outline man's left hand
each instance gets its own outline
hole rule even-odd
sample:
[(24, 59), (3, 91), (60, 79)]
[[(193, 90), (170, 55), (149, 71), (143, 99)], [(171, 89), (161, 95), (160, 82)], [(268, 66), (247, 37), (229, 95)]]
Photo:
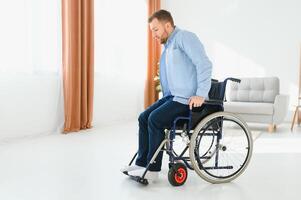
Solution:
[(202, 106), (203, 102), (204, 104), (205, 99), (204, 97), (198, 96), (193, 96), (189, 98), (189, 107), (191, 111), (193, 107), (198, 107)]

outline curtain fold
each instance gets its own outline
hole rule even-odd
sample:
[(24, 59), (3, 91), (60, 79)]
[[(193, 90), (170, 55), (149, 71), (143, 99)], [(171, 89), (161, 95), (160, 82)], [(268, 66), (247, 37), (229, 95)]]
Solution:
[[(148, 25), (148, 58), (147, 73), (147, 77), (145, 86), (144, 101), (144, 107), (146, 108), (155, 102), (158, 98), (158, 94), (156, 91), (156, 84), (154, 80), (155, 77), (157, 73), (159, 60), (160, 58), (161, 51), (161, 47), (159, 43), (152, 38), (151, 30), (150, 29)], [(151, 16), (155, 11), (159, 10), (161, 6), (160, 4), (160, 0), (148, 0), (148, 16)]]
[(64, 133), (78, 131), (84, 129), (91, 128), (92, 124), (93, 112), (94, 79), (94, 0), (62, 0), (62, 22), (63, 64), (63, 81), (65, 121), (64, 124)]

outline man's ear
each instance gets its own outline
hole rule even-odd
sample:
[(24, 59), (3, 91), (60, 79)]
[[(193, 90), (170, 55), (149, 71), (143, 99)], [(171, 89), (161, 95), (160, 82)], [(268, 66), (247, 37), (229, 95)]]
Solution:
[(166, 22), (165, 25), (164, 25), (167, 30), (169, 30), (171, 27), (171, 23), (170, 22)]

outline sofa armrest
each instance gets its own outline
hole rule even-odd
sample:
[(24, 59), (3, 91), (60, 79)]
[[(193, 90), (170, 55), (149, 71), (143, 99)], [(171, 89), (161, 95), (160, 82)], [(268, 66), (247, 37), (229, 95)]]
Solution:
[(275, 97), (274, 105), (274, 109), (273, 122), (275, 124), (279, 124), (283, 121), (286, 116), (288, 109), (289, 101), (289, 97), (288, 95), (284, 95), (280, 94)]

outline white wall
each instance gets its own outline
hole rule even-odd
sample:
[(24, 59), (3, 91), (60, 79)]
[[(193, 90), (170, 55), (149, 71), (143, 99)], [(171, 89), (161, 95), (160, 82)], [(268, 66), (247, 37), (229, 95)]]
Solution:
[[(4, 6), (0, 7), (0, 21), (4, 28), (0, 33), (1, 44), (0, 49), (0, 140), (52, 132), (61, 127), (63, 120), (63, 112), (60, 69), (61, 69), (61, 29), (60, 0), (53, 1), (27, 0), (13, 0), (8, 3), (1, 0)], [(146, 76), (147, 56), (147, 6), (146, 1), (136, 0), (95, 0), (95, 85), (93, 126), (101, 126), (114, 123), (119, 123), (125, 120), (134, 119), (143, 110), (144, 84)], [(14, 22), (16, 26), (11, 26), (7, 18)], [(14, 8), (18, 8), (17, 13), (11, 12)]]
[(63, 121), (62, 98), (60, 89), (61, 85), (61, 48), (61, 0), (55, 0), (51, 1), (45, 0), (0, 0), (0, 22), (1, 26), (0, 37), (0, 140), (7, 138), (14, 138), (32, 135), (50, 133), (56, 130), (60, 127)]
[(61, 91), (60, 76), (56, 74), (5, 74), (7, 75), (0, 74), (0, 130), (0, 139), (14, 138), (39, 134), (47, 134), (55, 131), (62, 125), (63, 117), (63, 110)]
[(94, 110), (94, 120), (93, 124), (96, 126), (101, 126), (114, 123), (119, 123), (122, 121), (137, 118), (137, 116), (143, 109), (144, 85), (146, 76), (147, 58), (147, 6), (146, 1), (136, 0), (131, 0), (127, 1), (121, 0), (97, 0), (95, 3), (95, 87)]
[[(213, 61), (214, 67), (213, 73), (214, 77), (221, 78), (229, 76), (245, 77), (262, 76), (276, 76), (280, 78), (280, 87), (281, 93), (290, 94), (291, 111), (293, 104), (297, 103), (299, 63), (299, 45), (301, 42), (301, 28), (300, 24), (301, 14), (301, 0), (223, 0), (162, 0), (162, 7), (170, 11), (174, 18), (175, 24), (181, 28), (189, 30), (196, 33), (203, 42), (211, 60)], [(287, 115), (287, 120), (291, 120), (291, 112)]]

